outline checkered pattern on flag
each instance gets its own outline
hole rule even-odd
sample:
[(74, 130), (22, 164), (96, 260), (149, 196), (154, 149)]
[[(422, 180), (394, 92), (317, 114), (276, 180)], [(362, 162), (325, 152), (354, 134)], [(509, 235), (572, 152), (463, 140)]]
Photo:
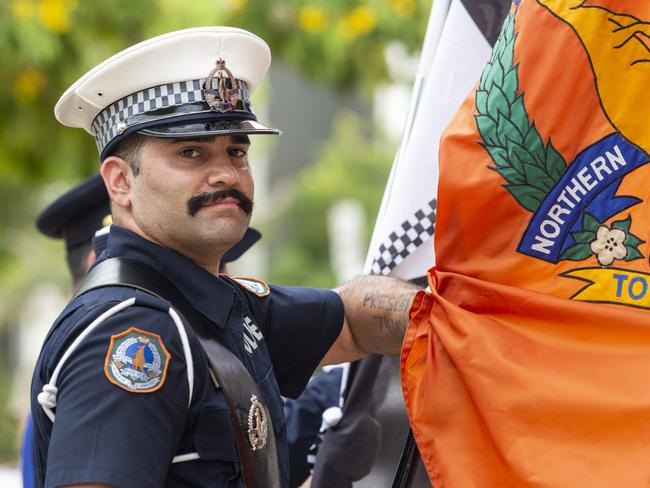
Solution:
[(422, 277), (435, 261), (434, 247), (431, 238), (435, 229), (436, 198), (438, 179), (438, 148), (441, 134), (464, 99), (470, 91), (490, 55), (491, 47), (505, 15), (504, 2), (500, 0), (437, 0), (433, 6), (418, 72), (413, 91), (410, 112), (385, 191), (368, 252), (365, 268), (367, 273), (391, 275), (406, 279)]
[(413, 215), (403, 221), (395, 231), (391, 232), (386, 241), (380, 244), (378, 255), (373, 259), (371, 273), (378, 274), (387, 275), (407, 257), (411, 253), (432, 236), (435, 226), (435, 213), (436, 201), (434, 197), (426, 206), (426, 208), (417, 210)]

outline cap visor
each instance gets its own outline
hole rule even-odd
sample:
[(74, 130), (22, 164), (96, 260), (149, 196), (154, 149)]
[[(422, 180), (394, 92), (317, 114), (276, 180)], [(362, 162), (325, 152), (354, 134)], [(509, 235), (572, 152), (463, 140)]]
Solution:
[(178, 124), (164, 125), (143, 129), (136, 132), (145, 135), (163, 138), (182, 138), (203, 137), (234, 134), (261, 134), (282, 135), (282, 130), (267, 127), (256, 121), (250, 120), (209, 120), (211, 121), (194, 122), (183, 124)]

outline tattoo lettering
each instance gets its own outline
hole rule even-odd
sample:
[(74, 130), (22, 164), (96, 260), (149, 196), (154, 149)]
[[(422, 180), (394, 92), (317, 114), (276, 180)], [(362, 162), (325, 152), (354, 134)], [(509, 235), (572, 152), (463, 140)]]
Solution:
[(410, 294), (397, 296), (393, 294), (383, 293), (374, 291), (366, 292), (363, 302), (363, 307), (390, 312), (405, 312), (409, 309), (413, 296)]
[(403, 320), (389, 316), (382, 316), (376, 315), (372, 317), (378, 322), (379, 327), (379, 331), (401, 339), (404, 335), (407, 323)]

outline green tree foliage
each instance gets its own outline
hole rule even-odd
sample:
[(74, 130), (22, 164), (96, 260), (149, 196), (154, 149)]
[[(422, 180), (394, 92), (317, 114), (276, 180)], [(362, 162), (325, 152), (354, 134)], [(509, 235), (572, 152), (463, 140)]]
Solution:
[(391, 41), (400, 41), (412, 52), (420, 50), (431, 4), (430, 0), (299, 0), (280, 2), (276, 0), (261, 0), (255, 1), (229, 0), (229, 4), (240, 7), (230, 10), (229, 21), (233, 24), (252, 30), (269, 42), (275, 54), (314, 78), (346, 90), (361, 84), (370, 87), (387, 78), (384, 56), (384, 47)]
[(9, 394), (11, 390), (7, 373), (3, 367), (0, 367), (0, 459), (0, 463), (5, 463), (10, 462), (15, 459), (17, 446), (19, 445), (18, 426), (16, 421), (7, 411), (7, 406), (9, 403)]
[(363, 131), (358, 117), (354, 113), (342, 112), (336, 121), (332, 137), (323, 148), (314, 164), (306, 168), (298, 175), (295, 194), (285, 204), (285, 210), (277, 215), (264, 231), (265, 239), (271, 240), (270, 280), (275, 283), (310, 286), (331, 287), (336, 285), (336, 278), (329, 261), (327, 234), (327, 213), (332, 204), (341, 199), (355, 199), (361, 203), (367, 217), (366, 238), (369, 241), (396, 148), (377, 135), (373, 136)]
[[(0, 182), (0, 193), (7, 207), (2, 213), (2, 233), (30, 226), (34, 200), (44, 182), (57, 180), (74, 181), (95, 171), (97, 167), (97, 154), (93, 140), (83, 131), (64, 128), (55, 121), (51, 111), (61, 93), (84, 72), (119, 50), (145, 38), (172, 30), (200, 25), (217, 24), (239, 26), (257, 33), (270, 43), (274, 55), (321, 82), (329, 83), (347, 91), (367, 89), (387, 78), (383, 47), (389, 42), (400, 41), (413, 51), (420, 48), (431, 0), (292, 0), (227, 0), (216, 2), (212, 0), (114, 0), (110, 2), (84, 2), (77, 0), (6, 0), (0, 3)], [(11, 257), (4, 233), (0, 237), (0, 262)]]
[(369, 87), (386, 79), (383, 49), (390, 41), (401, 41), (413, 52), (421, 46), (430, 2), (426, 0), (325, 1), (227, 0), (220, 2), (197, 0), (190, 2), (178, 0), (116, 0), (109, 2), (81, 2), (77, 0), (5, 0), (0, 6), (0, 176), (30, 183), (75, 177), (92, 173), (97, 157), (92, 140), (81, 131), (62, 130), (52, 116), (52, 109), (60, 94), (85, 71), (112, 54), (142, 39), (171, 30), (206, 24), (232, 25), (249, 29), (266, 39), (272, 47), (273, 54), (318, 80), (350, 91), (361, 85)]

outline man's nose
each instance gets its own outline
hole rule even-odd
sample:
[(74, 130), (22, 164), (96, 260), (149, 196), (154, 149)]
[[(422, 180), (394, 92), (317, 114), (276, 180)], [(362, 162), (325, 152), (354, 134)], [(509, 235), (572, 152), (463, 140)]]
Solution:
[(226, 186), (231, 187), (236, 185), (239, 181), (239, 174), (237, 170), (231, 162), (229, 158), (224, 156), (213, 157), (209, 163), (208, 168), (208, 184), (211, 186)]

